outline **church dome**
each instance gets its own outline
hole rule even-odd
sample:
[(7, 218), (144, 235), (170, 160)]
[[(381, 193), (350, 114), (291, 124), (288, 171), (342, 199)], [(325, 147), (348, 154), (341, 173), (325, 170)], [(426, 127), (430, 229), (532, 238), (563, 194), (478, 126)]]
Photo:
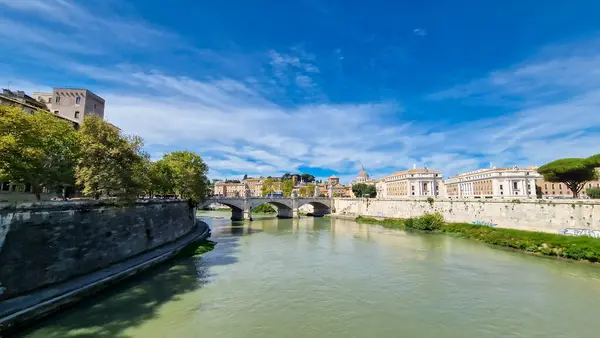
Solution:
[(365, 171), (363, 167), (361, 167), (361, 169), (358, 174), (357, 177), (358, 178), (364, 178), (368, 179), (369, 177), (368, 173)]

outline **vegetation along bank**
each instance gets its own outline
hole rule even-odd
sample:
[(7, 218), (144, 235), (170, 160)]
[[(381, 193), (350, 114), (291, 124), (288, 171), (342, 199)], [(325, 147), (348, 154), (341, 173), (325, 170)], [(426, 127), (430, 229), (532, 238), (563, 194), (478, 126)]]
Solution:
[(556, 234), (491, 227), (483, 225), (476, 225), (465, 223), (446, 223), (442, 215), (436, 214), (426, 214), (418, 218), (402, 219), (386, 219), (380, 220), (373, 218), (359, 216), (355, 219), (359, 223), (375, 224), (394, 229), (413, 229), (432, 232), (452, 234), (459, 237), (474, 239), (489, 244), (516, 249), (532, 254), (596, 262), (600, 262), (600, 239), (584, 236), (579, 237)]

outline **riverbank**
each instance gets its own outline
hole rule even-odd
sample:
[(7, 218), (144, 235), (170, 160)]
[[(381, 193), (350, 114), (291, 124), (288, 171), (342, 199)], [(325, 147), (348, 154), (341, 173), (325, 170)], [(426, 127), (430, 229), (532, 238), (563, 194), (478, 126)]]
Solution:
[(359, 216), (354, 220), (359, 223), (380, 225), (387, 228), (400, 229), (413, 229), (431, 232), (451, 234), (458, 237), (471, 239), (497, 246), (515, 249), (528, 253), (538, 255), (563, 258), (574, 260), (584, 260), (595, 263), (600, 261), (600, 239), (584, 236), (569, 236), (540, 232), (535, 232), (470, 224), (464, 223), (447, 223), (442, 221), (438, 224), (434, 224), (427, 229), (422, 223), (423, 217), (407, 219), (378, 219)]
[(74, 304), (115, 284), (176, 257), (187, 257), (197, 255), (212, 250), (215, 243), (207, 240), (211, 232), (209, 227), (205, 222), (197, 221), (197, 225), (194, 230), (172, 242), (151, 251), (131, 258), (125, 261), (114, 264), (106, 268), (37, 291), (29, 294), (4, 301), (0, 303), (0, 338), (3, 333), (12, 332), (33, 322)]

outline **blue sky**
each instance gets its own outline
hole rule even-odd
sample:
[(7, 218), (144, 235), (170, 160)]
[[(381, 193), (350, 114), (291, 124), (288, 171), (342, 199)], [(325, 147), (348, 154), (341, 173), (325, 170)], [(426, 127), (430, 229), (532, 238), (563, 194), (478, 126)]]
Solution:
[(165, 152), (185, 148), (201, 154), (210, 167), (211, 178), (234, 178), (249, 175), (279, 175), (285, 172), (307, 171), (320, 178), (335, 174), (347, 182), (356, 175), (361, 161), (370, 174), (377, 177), (416, 165), (442, 170), (445, 176), (489, 166), (538, 165), (560, 157), (585, 157), (600, 152), (600, 21), (596, 19), (600, 4), (596, 1), (364, 1), (205, 1), (105, 0), (0, 0), (0, 48), (4, 51), (0, 66), (0, 84), (29, 92), (48, 90), (52, 87), (85, 87), (107, 99), (105, 118), (127, 131), (144, 137), (146, 149), (157, 159)]

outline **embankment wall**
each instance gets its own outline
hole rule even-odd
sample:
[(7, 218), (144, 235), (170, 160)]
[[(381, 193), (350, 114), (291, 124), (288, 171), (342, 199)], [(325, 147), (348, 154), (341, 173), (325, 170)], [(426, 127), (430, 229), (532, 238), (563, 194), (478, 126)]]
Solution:
[(498, 200), (484, 199), (431, 199), (423, 198), (401, 199), (349, 199), (335, 198), (334, 202), (336, 213), (360, 215), (372, 217), (401, 218), (417, 217), (427, 213), (440, 212), (448, 222), (478, 223), (507, 228), (557, 233), (564, 232), (573, 232), (578, 229), (593, 237), (600, 237), (600, 201), (594, 200), (565, 200), (531, 199)]
[(151, 250), (178, 239), (195, 228), (195, 210), (184, 201), (154, 201), (140, 202), (127, 206), (95, 201), (93, 202), (72, 202), (10, 203), (0, 204), (0, 301), (27, 293), (37, 289), (95, 271)]

